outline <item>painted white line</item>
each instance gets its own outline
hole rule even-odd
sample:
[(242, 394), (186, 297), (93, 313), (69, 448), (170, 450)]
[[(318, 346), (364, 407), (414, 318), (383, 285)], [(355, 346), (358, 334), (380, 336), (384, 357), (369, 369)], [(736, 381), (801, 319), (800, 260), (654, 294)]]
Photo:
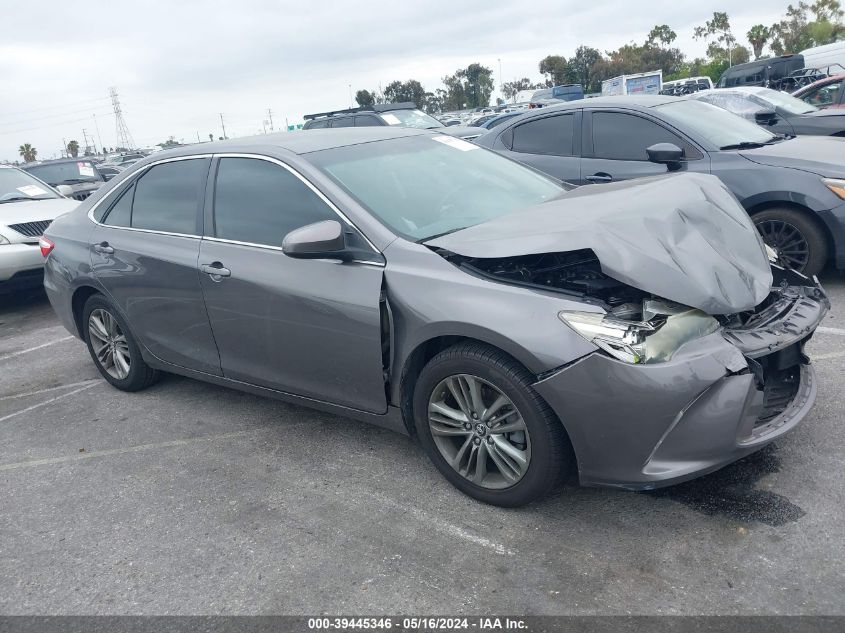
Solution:
[(845, 329), (831, 327), (821, 326), (815, 331), (827, 334), (832, 334), (836, 335), (845, 336)]
[(100, 379), (91, 379), (82, 381), (34, 391), (8, 395), (4, 396), (0, 396), (0, 401), (2, 401), (27, 397), (38, 395), (45, 393), (57, 391), (85, 385), (96, 382), (99, 382)]
[(845, 356), (845, 351), (841, 351), (837, 352), (834, 352), (823, 354), (814, 355), (810, 356), (811, 360), (814, 361), (837, 358)]
[(246, 431), (242, 431), (212, 436), (153, 443), (122, 448), (88, 452), (60, 457), (39, 459), (0, 465), (0, 471), (4, 471), (36, 466), (50, 465), (68, 463), (102, 457), (147, 451), (161, 448), (180, 447), (205, 442), (229, 439), (258, 433), (267, 429), (254, 429)]
[(59, 343), (75, 338), (71, 335), (52, 341), (30, 348), (7, 354), (3, 356), (0, 356), (0, 362), (9, 359), (28, 353)]
[(380, 494), (366, 491), (365, 494), (384, 506), (389, 506), (406, 514), (412, 515), (420, 524), (432, 527), (447, 534), (491, 550), (497, 554), (504, 556), (513, 556), (514, 552), (508, 549), (504, 545), (473, 533), (460, 526), (428, 513), (418, 508), (400, 503), (390, 498)]
[(36, 404), (7, 415), (0, 417), (0, 422), (3, 422), (22, 414), (27, 413), (52, 403), (63, 399), (89, 389), (99, 383), (101, 381), (95, 381), (74, 390), (55, 397)]

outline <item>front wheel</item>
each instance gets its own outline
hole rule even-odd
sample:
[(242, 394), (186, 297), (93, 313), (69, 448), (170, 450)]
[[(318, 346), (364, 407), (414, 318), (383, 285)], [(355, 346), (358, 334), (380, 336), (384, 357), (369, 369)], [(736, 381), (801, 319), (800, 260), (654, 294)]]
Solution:
[(751, 217), (764, 242), (775, 251), (778, 264), (808, 276), (816, 275), (822, 270), (828, 260), (828, 247), (825, 234), (818, 224), (801, 212), (791, 208), (777, 208), (765, 210)]
[(415, 388), (413, 405), (416, 430), (423, 446), (438, 470), (462, 492), (483, 502), (506, 507), (520, 506), (546, 495), (557, 485), (572, 464), (571, 454), (563, 428), (552, 410), (532, 387), (533, 377), (516, 361), (499, 350), (481, 344), (465, 343), (444, 350), (431, 359), (421, 372)]

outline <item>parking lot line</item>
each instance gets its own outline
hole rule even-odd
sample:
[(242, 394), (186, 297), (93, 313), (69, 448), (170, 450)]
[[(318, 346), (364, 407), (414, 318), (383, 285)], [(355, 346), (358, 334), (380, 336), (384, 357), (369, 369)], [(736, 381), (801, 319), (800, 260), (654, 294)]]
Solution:
[(833, 327), (819, 326), (816, 331), (821, 333), (838, 335), (845, 336), (845, 329), (837, 328)]
[(75, 387), (86, 385), (90, 383), (99, 382), (99, 379), (90, 379), (84, 381), (76, 382), (38, 390), (34, 391), (20, 393), (0, 396), (0, 401), (28, 397), (61, 390), (68, 389)]
[(0, 356), (0, 362), (9, 359), (28, 353), (65, 341), (75, 338), (71, 335), (52, 341), (30, 348), (7, 354), (3, 356)]
[(46, 458), (0, 465), (0, 471), (5, 471), (38, 466), (68, 463), (102, 457), (126, 454), (164, 448), (186, 446), (199, 443), (223, 440), (257, 434), (268, 429), (261, 428), (202, 437), (174, 440), (133, 446), (122, 448), (88, 452), (52, 458)]
[(57, 401), (71, 396), (88, 389), (94, 386), (100, 382), (99, 380), (95, 380), (86, 385), (74, 390), (25, 408), (7, 415), (0, 417), (0, 422), (3, 422), (22, 414), (27, 413), (34, 410)]

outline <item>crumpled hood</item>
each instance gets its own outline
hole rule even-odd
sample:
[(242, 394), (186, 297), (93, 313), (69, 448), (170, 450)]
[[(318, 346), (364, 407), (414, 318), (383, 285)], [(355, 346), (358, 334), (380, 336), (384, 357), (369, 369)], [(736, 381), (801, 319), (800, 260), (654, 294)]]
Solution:
[(688, 173), (578, 188), (548, 202), (431, 240), (427, 245), (472, 258), (494, 258), (589, 249), (595, 253), (605, 274), (619, 281), (669, 300), (700, 309), (709, 314), (729, 314), (752, 309), (768, 296), (772, 282), (772, 274), (762, 241), (747, 214), (719, 179), (714, 176)]
[(798, 169), (811, 172), (826, 177), (845, 177), (845, 139), (839, 137), (806, 135), (798, 137), (756, 149), (744, 150), (739, 152), (743, 157), (759, 164)]

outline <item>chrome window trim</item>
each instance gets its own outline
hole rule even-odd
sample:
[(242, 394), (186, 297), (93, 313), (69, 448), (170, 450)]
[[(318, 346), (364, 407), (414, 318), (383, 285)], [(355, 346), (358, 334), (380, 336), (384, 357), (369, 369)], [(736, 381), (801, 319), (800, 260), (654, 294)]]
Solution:
[[(259, 249), (275, 251), (283, 253), (283, 248), (281, 247), (254, 243), (207, 236), (200, 238), (204, 241), (242, 246)], [(375, 266), (383, 269), (386, 265), (382, 262), (364, 260), (349, 260), (349, 263), (354, 263)], [(338, 261), (328, 258), (318, 258), (314, 261)]]
[[(215, 153), (214, 157), (219, 159), (226, 158), (239, 158), (258, 159), (278, 165), (295, 176), (346, 223), (357, 231), (375, 253), (381, 255), (379, 250), (358, 226), (354, 223), (331, 201), (306, 178), (295, 169), (286, 163), (276, 158), (260, 154), (240, 153)], [(281, 250), (281, 248), (262, 244), (229, 240), (212, 236), (203, 236), (207, 239), (244, 245)]]
[(159, 160), (146, 165), (135, 173), (123, 183), (94, 204), (89, 210), (87, 217), (96, 225), (112, 229), (189, 238), (200, 240), (203, 236), (194, 234), (185, 234), (158, 230), (119, 226), (104, 224), (96, 220), (93, 215), (95, 210), (101, 205), (111, 200), (119, 191), (121, 195), (128, 187), (122, 186), (126, 183), (137, 181), (141, 176), (144, 173), (154, 166), (171, 162), (196, 159), (211, 159), (214, 155), (205, 153), (193, 155), (174, 157)]

